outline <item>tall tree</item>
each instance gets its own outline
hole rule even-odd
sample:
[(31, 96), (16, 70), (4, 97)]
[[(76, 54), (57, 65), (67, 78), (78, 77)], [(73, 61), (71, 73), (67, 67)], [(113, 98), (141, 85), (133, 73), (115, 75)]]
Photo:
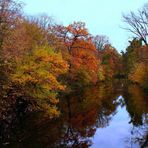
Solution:
[(21, 15), (21, 11), (22, 5), (20, 2), (16, 2), (13, 0), (0, 0), (0, 86), (1, 86), (3, 82), (7, 79), (7, 69), (8, 65), (7, 65), (5, 60), (4, 58), (3, 49), (4, 51), (3, 46), (4, 43), (7, 39), (8, 36), (9, 38), (9, 34), (14, 27), (15, 29), (16, 23), (17, 25), (17, 20), (19, 19)]
[(18, 2), (16, 2), (13, 0), (0, 0), (0, 49), (3, 43), (3, 41), (7, 34), (9, 30), (10, 29), (15, 27), (15, 25), (21, 14), (22, 3)]
[(123, 57), (123, 64), (125, 75), (128, 77), (129, 74), (134, 66), (134, 65), (138, 60), (138, 56), (139, 58), (138, 54), (139, 50), (142, 46), (142, 42), (141, 40), (134, 38), (136, 39), (134, 39), (131, 41), (129, 41), (130, 45), (126, 48), (126, 52), (122, 54), (124, 55), (122, 55)]
[(61, 55), (60, 53), (56, 53), (48, 46), (43, 45), (45, 46), (40, 46), (31, 50), (31, 52), (26, 52), (26, 53), (23, 57), (19, 58), (15, 61), (15, 67), (11, 75), (10, 79), (11, 83), (10, 83), (14, 93), (12, 94), (18, 101), (21, 97), (21, 99), (26, 100), (32, 104), (39, 109), (48, 113), (49, 117), (53, 117), (59, 114), (58, 113), (56, 105), (58, 103), (58, 99), (56, 97), (57, 91), (60, 90), (64, 90), (65, 86), (61, 84), (57, 78), (58, 78), (58, 76), (66, 72), (67, 70), (67, 65), (66, 61), (63, 60)]
[(107, 45), (105, 45), (104, 50), (100, 51), (101, 56), (101, 60), (104, 72), (105, 79), (109, 79), (108, 80), (113, 78), (121, 74), (121, 56), (114, 47), (113, 47), (109, 44)]
[(127, 30), (134, 34), (135, 36), (142, 40), (145, 44), (146, 45), (147, 45), (148, 29), (148, 4), (146, 4), (143, 8), (136, 13), (134, 12), (129, 12), (131, 13), (127, 15), (123, 15), (123, 21), (128, 24), (129, 27), (125, 28)]
[(67, 26), (67, 27), (58, 25), (53, 27), (52, 30), (61, 43), (67, 50), (67, 51), (64, 50), (63, 56), (66, 55), (68, 55), (65, 57), (69, 64), (70, 65), (69, 70), (69, 77), (70, 81), (73, 81), (74, 80), (81, 83), (87, 83), (91, 82), (95, 83), (97, 80), (98, 70), (99, 60), (98, 60), (96, 55), (97, 52), (95, 46), (93, 45), (92, 38), (87, 29), (85, 26), (85, 23), (81, 22), (74, 22), (74, 23)]

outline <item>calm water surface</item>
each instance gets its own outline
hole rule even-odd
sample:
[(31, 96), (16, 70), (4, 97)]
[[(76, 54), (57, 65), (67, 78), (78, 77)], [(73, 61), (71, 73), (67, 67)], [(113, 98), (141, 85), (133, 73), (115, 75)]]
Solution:
[(28, 114), (12, 122), (11, 126), (2, 125), (4, 130), (1, 133), (1, 147), (24, 148), (24, 147), (33, 148), (85, 148), (89, 147), (94, 148), (144, 148), (148, 147), (148, 95), (143, 92), (138, 86), (132, 85), (126, 85), (121, 82), (116, 83), (104, 84), (96, 86), (84, 88), (84, 90), (73, 92), (69, 94), (60, 95), (60, 101), (59, 107), (61, 111), (61, 116), (56, 119), (51, 121), (43, 115), (38, 113), (34, 114)]

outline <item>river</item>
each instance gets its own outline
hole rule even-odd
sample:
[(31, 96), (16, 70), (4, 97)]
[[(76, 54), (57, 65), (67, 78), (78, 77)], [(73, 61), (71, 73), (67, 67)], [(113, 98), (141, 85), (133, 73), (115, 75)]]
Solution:
[(11, 129), (4, 130), (5, 136), (1, 137), (2, 145), (3, 147), (22, 148), (76, 148), (88, 148), (86, 147), (95, 148), (144, 148), (148, 147), (148, 95), (139, 87), (135, 85), (129, 85), (120, 81), (107, 84), (100, 84), (95, 86), (91, 86), (87, 87), (80, 91), (80, 90), (75, 91), (68, 94), (62, 94), (58, 97), (60, 98), (59, 108), (61, 112), (60, 117), (52, 120), (42, 114), (36, 113), (27, 114), (20, 118)]

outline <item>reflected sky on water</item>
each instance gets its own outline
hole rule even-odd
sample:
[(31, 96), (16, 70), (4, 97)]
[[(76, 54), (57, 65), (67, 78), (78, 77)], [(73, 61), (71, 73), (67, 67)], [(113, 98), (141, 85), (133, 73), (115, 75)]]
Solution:
[[(101, 128), (97, 129), (96, 133), (95, 134), (92, 139), (93, 143), (92, 148), (97, 148), (99, 146), (101, 148), (110, 148), (108, 147), (117, 148), (121, 148), (132, 147), (132, 142), (130, 147), (131, 137), (131, 132), (132, 124), (129, 124), (130, 118), (125, 106), (124, 107), (118, 106), (116, 113), (112, 119), (109, 125), (110, 126), (104, 127), (106, 128)], [(138, 148), (139, 146), (135, 144), (134, 143), (134, 148)], [(123, 99), (123, 97), (121, 96), (118, 98)]]

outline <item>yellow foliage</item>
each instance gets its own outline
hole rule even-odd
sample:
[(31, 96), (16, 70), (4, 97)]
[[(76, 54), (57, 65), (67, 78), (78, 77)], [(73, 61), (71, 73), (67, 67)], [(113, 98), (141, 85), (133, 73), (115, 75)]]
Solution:
[(51, 116), (54, 114), (56, 115), (56, 104), (58, 103), (58, 99), (56, 99), (56, 92), (59, 90), (64, 90), (65, 86), (60, 83), (57, 79), (59, 75), (63, 74), (67, 71), (68, 67), (67, 63), (62, 59), (62, 55), (60, 53), (56, 53), (49, 47), (42, 47), (34, 49), (29, 53), (25, 54), (23, 58), (16, 61), (15, 69), (11, 75), (11, 81), (16, 85), (20, 86), (20, 88), (24, 88), (22, 90), (25, 95), (31, 97), (29, 98), (34, 99), (41, 108), (48, 109), (48, 111)]
[(135, 64), (135, 65), (132, 71), (129, 75), (129, 79), (132, 81), (141, 85), (146, 85), (144, 84), (148, 83), (148, 65), (145, 63), (142, 62), (140, 63)]
[(98, 72), (99, 81), (104, 81), (105, 79), (103, 67), (100, 65)]

